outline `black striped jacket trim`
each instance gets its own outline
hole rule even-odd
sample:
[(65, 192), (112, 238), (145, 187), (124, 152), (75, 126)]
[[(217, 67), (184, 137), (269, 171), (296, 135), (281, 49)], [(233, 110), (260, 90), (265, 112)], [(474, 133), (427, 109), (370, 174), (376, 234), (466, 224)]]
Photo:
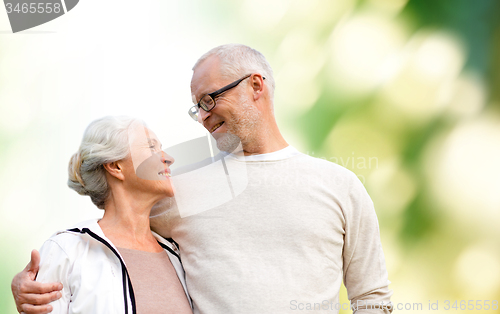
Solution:
[(125, 310), (125, 314), (128, 314), (127, 288), (127, 282), (128, 284), (128, 289), (130, 296), (132, 308), (132, 313), (136, 314), (136, 304), (135, 297), (130, 277), (127, 270), (124, 262), (116, 250), (105, 240), (96, 234), (91, 231), (87, 228), (80, 229), (76, 228), (68, 229), (69, 232), (74, 232), (83, 234), (87, 233), (93, 238), (102, 243), (112, 251), (118, 258), (121, 264), (122, 270), (123, 291)]

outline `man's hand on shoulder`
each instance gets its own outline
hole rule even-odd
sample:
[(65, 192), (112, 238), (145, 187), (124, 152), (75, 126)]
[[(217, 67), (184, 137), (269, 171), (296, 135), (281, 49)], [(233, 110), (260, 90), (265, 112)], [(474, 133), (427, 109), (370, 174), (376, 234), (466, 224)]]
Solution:
[(49, 303), (58, 299), (62, 296), (60, 290), (62, 290), (62, 283), (41, 283), (35, 281), (39, 269), (40, 259), (40, 253), (36, 250), (31, 251), (31, 260), (22, 272), (18, 273), (13, 279), (11, 286), (12, 291), (16, 304), (17, 309), (19, 313), (34, 314), (43, 314), (52, 312), (52, 307)]

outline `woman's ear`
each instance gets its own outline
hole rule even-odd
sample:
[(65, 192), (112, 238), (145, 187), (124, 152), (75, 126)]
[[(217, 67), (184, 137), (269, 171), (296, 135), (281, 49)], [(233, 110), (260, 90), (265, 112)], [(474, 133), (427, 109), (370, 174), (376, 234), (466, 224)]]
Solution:
[(262, 95), (264, 91), (264, 78), (259, 74), (253, 74), (251, 77), (251, 82), (253, 91), (253, 95), (254, 101), (258, 100)]
[(107, 163), (103, 165), (106, 171), (112, 176), (118, 179), (123, 181), (125, 178), (124, 179), (123, 169), (123, 165), (119, 162), (121, 161), (114, 161), (116, 162)]

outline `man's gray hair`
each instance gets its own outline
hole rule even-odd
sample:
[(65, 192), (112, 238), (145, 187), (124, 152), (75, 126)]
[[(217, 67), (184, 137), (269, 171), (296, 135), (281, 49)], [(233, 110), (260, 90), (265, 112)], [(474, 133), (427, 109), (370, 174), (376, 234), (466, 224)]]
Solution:
[(122, 116), (108, 116), (93, 121), (85, 130), (81, 145), (76, 153), (71, 157), (68, 168), (68, 186), (81, 195), (89, 195), (93, 203), (100, 209), (104, 209), (105, 203), (109, 193), (109, 187), (106, 178), (106, 171), (103, 165), (109, 163), (125, 159), (129, 156), (130, 151), (128, 137), (128, 131), (133, 122), (143, 122), (134, 118)]
[(264, 82), (268, 87), (271, 99), (273, 99), (275, 84), (272, 68), (265, 58), (263, 54), (253, 48), (240, 44), (226, 44), (214, 48), (209, 51), (200, 57), (192, 69), (194, 70), (204, 61), (208, 58), (214, 55), (218, 57), (221, 63), (221, 71), (223, 76), (231, 80), (235, 80), (247, 74), (259, 73), (265, 78)]

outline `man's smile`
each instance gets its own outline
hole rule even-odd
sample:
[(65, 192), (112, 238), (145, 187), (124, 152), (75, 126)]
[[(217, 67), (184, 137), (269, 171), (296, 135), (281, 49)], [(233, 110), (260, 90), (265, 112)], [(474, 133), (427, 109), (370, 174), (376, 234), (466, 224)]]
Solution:
[(221, 122), (220, 122), (214, 125), (209, 131), (211, 133), (213, 133), (214, 132), (224, 124), (224, 121), (223, 121)]

